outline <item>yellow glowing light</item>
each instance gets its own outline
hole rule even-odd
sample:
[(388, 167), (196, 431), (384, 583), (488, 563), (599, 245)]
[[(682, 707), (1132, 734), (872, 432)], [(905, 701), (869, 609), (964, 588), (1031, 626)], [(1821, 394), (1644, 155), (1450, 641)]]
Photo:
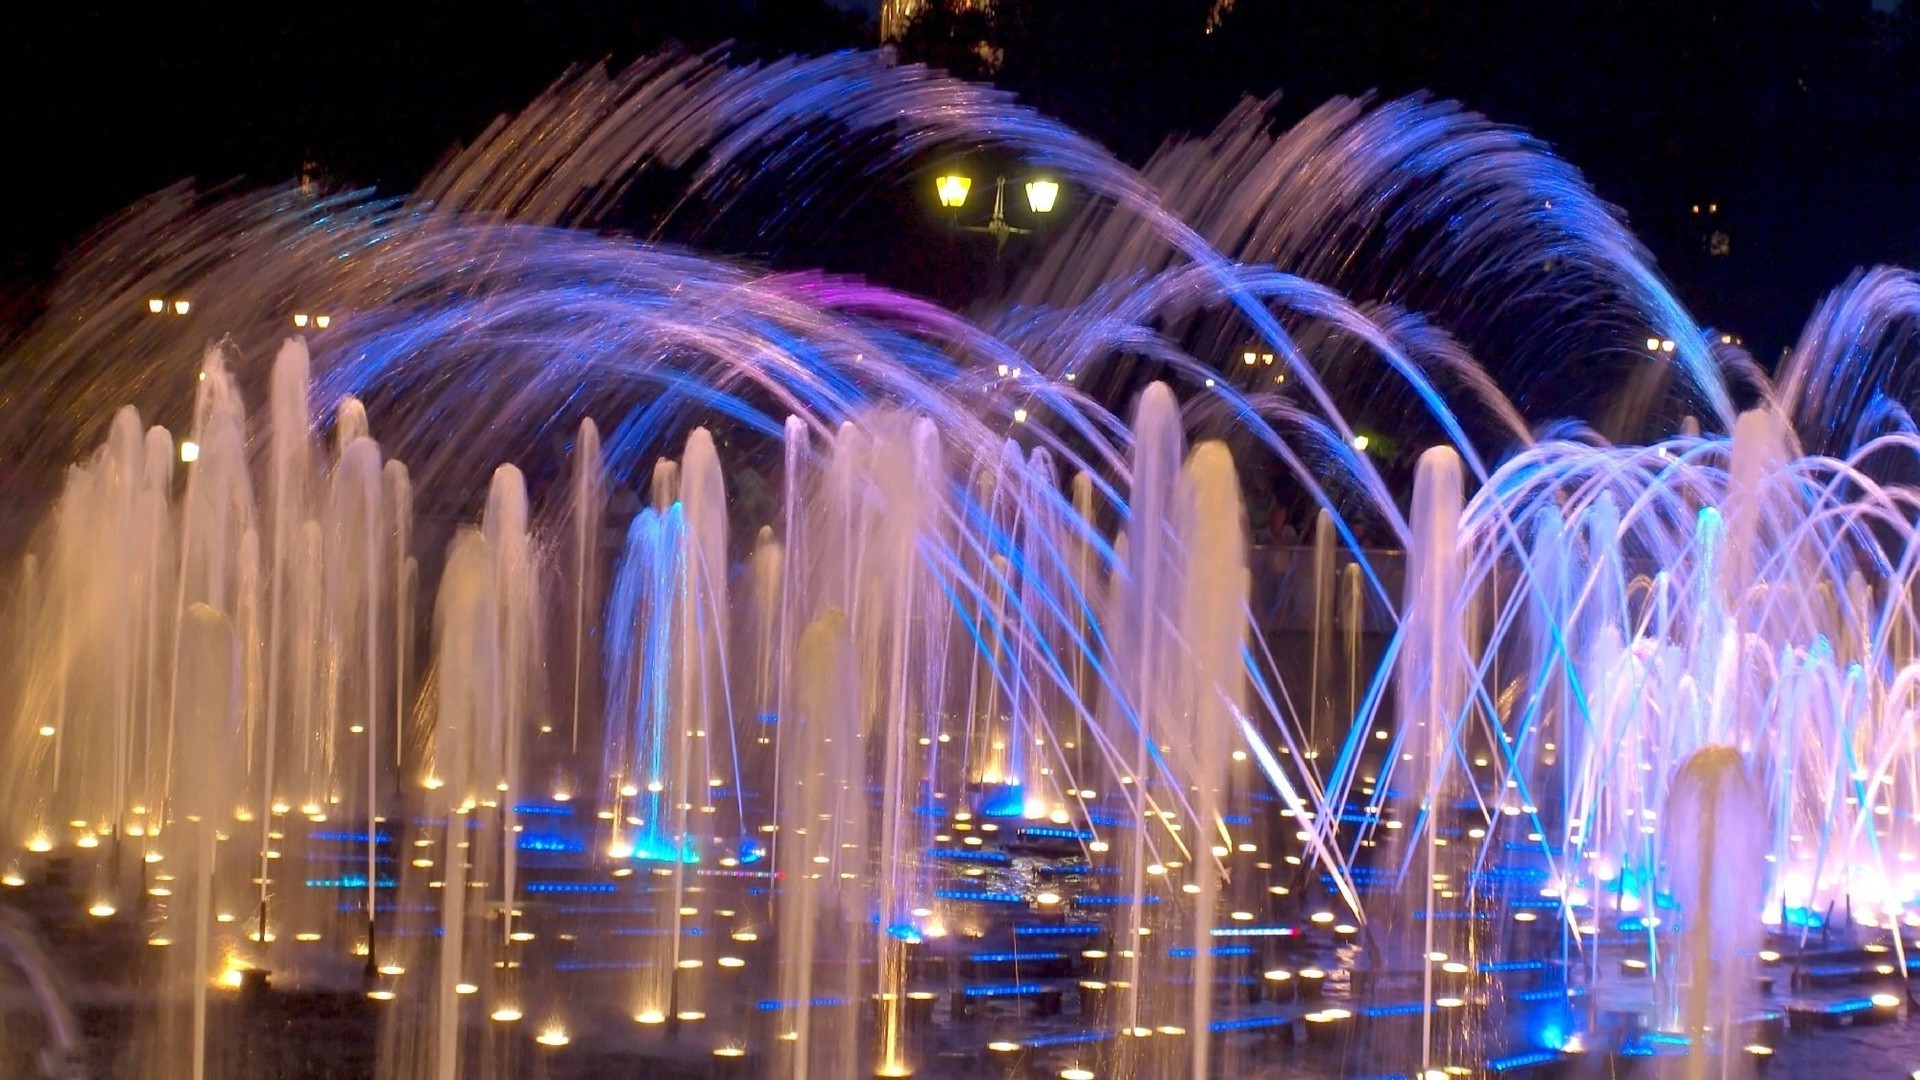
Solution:
[(296, 327), (303, 328), (308, 325), (309, 317), (306, 313), (297, 313), (293, 315), (293, 322)]
[(88, 849), (97, 847), (99, 842), (97, 836), (91, 833), (87, 833), (78, 838), (76, 844), (78, 847)]
[(666, 1017), (663, 1012), (656, 1009), (647, 1009), (637, 1014), (634, 1018), (636, 1022), (645, 1025), (657, 1025), (665, 1022)]
[(29, 851), (37, 853), (44, 853), (52, 850), (53, 844), (48, 836), (43, 832), (34, 834), (28, 841), (27, 846)]
[(1059, 1074), (1060, 1080), (1095, 1080), (1095, 1074), (1092, 1070), (1077, 1066), (1071, 1066), (1061, 1070)]
[(187, 315), (191, 309), (190, 301), (184, 300), (174, 300), (172, 307), (175, 314), (181, 316)]
[(685, 1010), (676, 1014), (676, 1019), (683, 1022), (690, 1022), (702, 1020), (707, 1016), (704, 1012), (695, 1010)]
[(43, 737), (52, 737), (56, 732), (56, 728), (51, 725), (43, 725), (38, 730), (39, 735)]
[(229, 989), (239, 989), (244, 982), (244, 973), (251, 968), (245, 962), (234, 956), (229, 955), (226, 959), (222, 969), (216, 980), (217, 985)]
[(2, 877), (0, 877), (0, 885), (12, 888), (16, 888), (24, 886), (26, 880), (16, 870), (10, 870)]
[(115, 914), (116, 909), (111, 903), (104, 901), (99, 901), (89, 907), (88, 914), (97, 918), (107, 918)]
[(1055, 905), (1061, 902), (1061, 896), (1055, 892), (1045, 891), (1036, 895), (1035, 901), (1042, 906), (1050, 906)]
[(971, 187), (971, 177), (956, 175), (945, 175), (936, 178), (936, 189), (941, 206), (948, 208), (958, 208), (964, 205)]
[(196, 461), (199, 455), (200, 447), (196, 442), (189, 440), (184, 440), (180, 443), (179, 450), (180, 460), (184, 463), (192, 463)]
[(739, 968), (744, 966), (745, 961), (737, 957), (726, 956), (718, 958), (717, 963), (720, 967), (727, 968)]
[(747, 1052), (744, 1049), (732, 1046), (725, 1046), (714, 1049), (713, 1053), (715, 1057), (731, 1059), (743, 1058)]
[(535, 1038), (536, 1042), (544, 1046), (555, 1047), (565, 1046), (570, 1042), (570, 1038), (564, 1028), (557, 1025), (549, 1025)]
[(1370, 439), (1367, 435), (1361, 434), (1353, 437), (1351, 441), (1352, 448), (1356, 451), (1363, 452), (1367, 450), (1370, 443)]
[(463, 995), (471, 995), (477, 993), (478, 989), (476, 984), (466, 982), (456, 983), (455, 990), (456, 994)]
[(395, 991), (384, 989), (376, 989), (368, 992), (366, 996), (371, 1000), (380, 1001), (390, 1001), (395, 999)]
[(1039, 179), (1025, 183), (1025, 190), (1030, 208), (1035, 214), (1046, 214), (1054, 210), (1060, 189), (1058, 182), (1048, 179)]
[(498, 1008), (490, 1014), (490, 1018), (496, 1022), (507, 1023), (516, 1022), (522, 1018), (522, 1012), (516, 1007), (510, 1005)]
[(320, 329), (326, 329), (330, 324), (330, 315), (322, 314), (316, 316), (314, 320), (315, 326)]
[(150, 298), (147, 302), (147, 308), (150, 313), (155, 314), (160, 314), (164, 312), (166, 304), (163, 298)]

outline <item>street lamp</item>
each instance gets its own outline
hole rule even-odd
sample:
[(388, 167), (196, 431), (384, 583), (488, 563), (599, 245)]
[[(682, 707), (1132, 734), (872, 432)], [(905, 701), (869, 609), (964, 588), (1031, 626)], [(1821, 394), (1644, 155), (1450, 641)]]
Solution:
[[(1011, 235), (1032, 233), (1031, 229), (1012, 225), (1005, 216), (1005, 190), (1008, 179), (1004, 176), (996, 176), (994, 180), (995, 197), (990, 219), (983, 225), (963, 226), (968, 231), (984, 233), (994, 238), (997, 251)], [(1061, 188), (1060, 183), (1048, 177), (1038, 177), (1023, 182), (1028, 208), (1034, 215), (1046, 215), (1055, 211)], [(936, 193), (943, 208), (956, 211), (965, 205), (972, 183), (971, 177), (956, 173), (940, 175), (935, 181)]]
[(944, 208), (958, 209), (964, 205), (972, 183), (971, 178), (963, 175), (944, 175), (936, 178), (936, 188), (940, 203)]

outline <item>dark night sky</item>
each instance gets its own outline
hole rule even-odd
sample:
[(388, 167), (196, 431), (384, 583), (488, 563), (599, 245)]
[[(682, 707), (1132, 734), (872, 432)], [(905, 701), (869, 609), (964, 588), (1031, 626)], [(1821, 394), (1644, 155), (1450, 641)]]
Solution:
[[(1412, 0), (1244, 0), (1215, 40), (1145, 47), (1129, 13), (1187, 0), (1049, 0), (1057, 28), (1046, 49), (1011, 46), (1001, 82), (1136, 159), (1170, 128), (1209, 126), (1240, 92), (1287, 91), (1282, 120), (1337, 92), (1433, 90), (1534, 130), (1592, 176), (1603, 195), (1621, 205), (1705, 320), (1744, 331), (1777, 351), (1821, 292), (1861, 261), (1920, 262), (1920, 173), (1910, 149), (1920, 137), (1920, 50), (1909, 11), (1877, 15), (1866, 0), (1784, 0), (1441, 4)], [(143, 194), (185, 177), (264, 183), (292, 179), (310, 159), (336, 180), (404, 191), (454, 143), (528, 100), (570, 64), (629, 59), (676, 39), (699, 47), (737, 36), (763, 52), (858, 45), (866, 31), (822, 0), (663, 0), (646, 3), (425, 2), (386, 4), (352, 0), (333, 5), (183, 5), (138, 16), (41, 4), (0, 14), (0, 75), (14, 148), (0, 182), (0, 312), (18, 317), (22, 284), (44, 280), (55, 258), (93, 223)], [(1734, 255), (1710, 260), (1685, 207), (1701, 199), (1726, 203)]]

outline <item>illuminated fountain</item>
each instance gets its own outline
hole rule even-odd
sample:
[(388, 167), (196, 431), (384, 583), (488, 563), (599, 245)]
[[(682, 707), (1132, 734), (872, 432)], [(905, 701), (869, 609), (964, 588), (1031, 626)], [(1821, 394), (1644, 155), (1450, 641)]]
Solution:
[[(1139, 172), (993, 92), (859, 55), (749, 67), (671, 56), (570, 80), (449, 163), (407, 204), (287, 193), (159, 199), (106, 231), (7, 374), (9, 395), (59, 407), (4, 411), (0, 434), (21, 465), (67, 472), (12, 587), (1, 810), (8, 894), (41, 915), (73, 906), (149, 959), (82, 974), (161, 1006), (133, 1030), (156, 1077), (244, 1073), (250, 1008), (352, 1001), (385, 1076), (519, 1076), (553, 1055), (655, 1056), (730, 1076), (1444, 1074), (1670, 1056), (1682, 1076), (1756, 1069), (1792, 1024), (1882, 1018), (1902, 1008), (1916, 871), (1914, 429), (1897, 402), (1857, 395), (1836, 371), (1898, 372), (1920, 288), (1894, 270), (1862, 275), (1825, 305), (1775, 383), (1686, 318), (1631, 237), (1573, 173), (1516, 134), (1434, 102), (1334, 103), (1277, 137), (1250, 104), (1210, 137), (1174, 143)], [(1003, 302), (970, 319), (858, 281), (764, 272), (673, 247), (595, 235), (624, 183), (652, 168), (688, 177), (674, 214), (743, 215), (762, 174), (814, 191), (817, 161), (782, 142), (801, 121), (868, 139), (875, 177), (926, 173), (925, 147), (991, 142), (1058, 174), (1089, 206)], [(1528, 416), (1500, 390), (1552, 350), (1602, 358), (1623, 389), (1567, 395), (1591, 429)], [(1309, 547), (1252, 549), (1241, 487), (1271, 473), (1316, 513)], [(1375, 453), (1352, 417), (1381, 408), (1408, 454)], [(148, 306), (150, 276), (195, 292), (191, 316)]]

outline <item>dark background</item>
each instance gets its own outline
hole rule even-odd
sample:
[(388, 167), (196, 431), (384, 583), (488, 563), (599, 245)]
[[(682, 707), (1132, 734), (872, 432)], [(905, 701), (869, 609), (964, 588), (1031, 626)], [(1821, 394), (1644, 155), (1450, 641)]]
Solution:
[[(1459, 2), (1408, 0), (1240, 0), (1224, 13), (1205, 0), (1001, 0), (993, 12), (933, 10), (908, 29), (901, 53), (1005, 86), (1139, 162), (1170, 132), (1209, 129), (1240, 95), (1285, 92), (1275, 120), (1286, 124), (1333, 93), (1433, 91), (1538, 133), (1621, 207), (1704, 323), (1742, 333), (1764, 363), (1790, 342), (1815, 300), (1857, 264), (1920, 262), (1920, 18), (1909, 4), (1882, 11), (1866, 0)], [(439, 157), (499, 113), (520, 107), (572, 64), (627, 60), (674, 42), (701, 49), (732, 39), (749, 55), (876, 45), (873, 20), (817, 0), (680, 0), (373, 4), (352, 0), (334, 5), (185, 5), (128, 14), (37, 3), (0, 14), (0, 85), (13, 152), (0, 172), (0, 332), (33, 317), (37, 291), (92, 224), (144, 194), (177, 180), (279, 182), (309, 171), (330, 183), (407, 191)], [(936, 282), (890, 282), (938, 294)]]

